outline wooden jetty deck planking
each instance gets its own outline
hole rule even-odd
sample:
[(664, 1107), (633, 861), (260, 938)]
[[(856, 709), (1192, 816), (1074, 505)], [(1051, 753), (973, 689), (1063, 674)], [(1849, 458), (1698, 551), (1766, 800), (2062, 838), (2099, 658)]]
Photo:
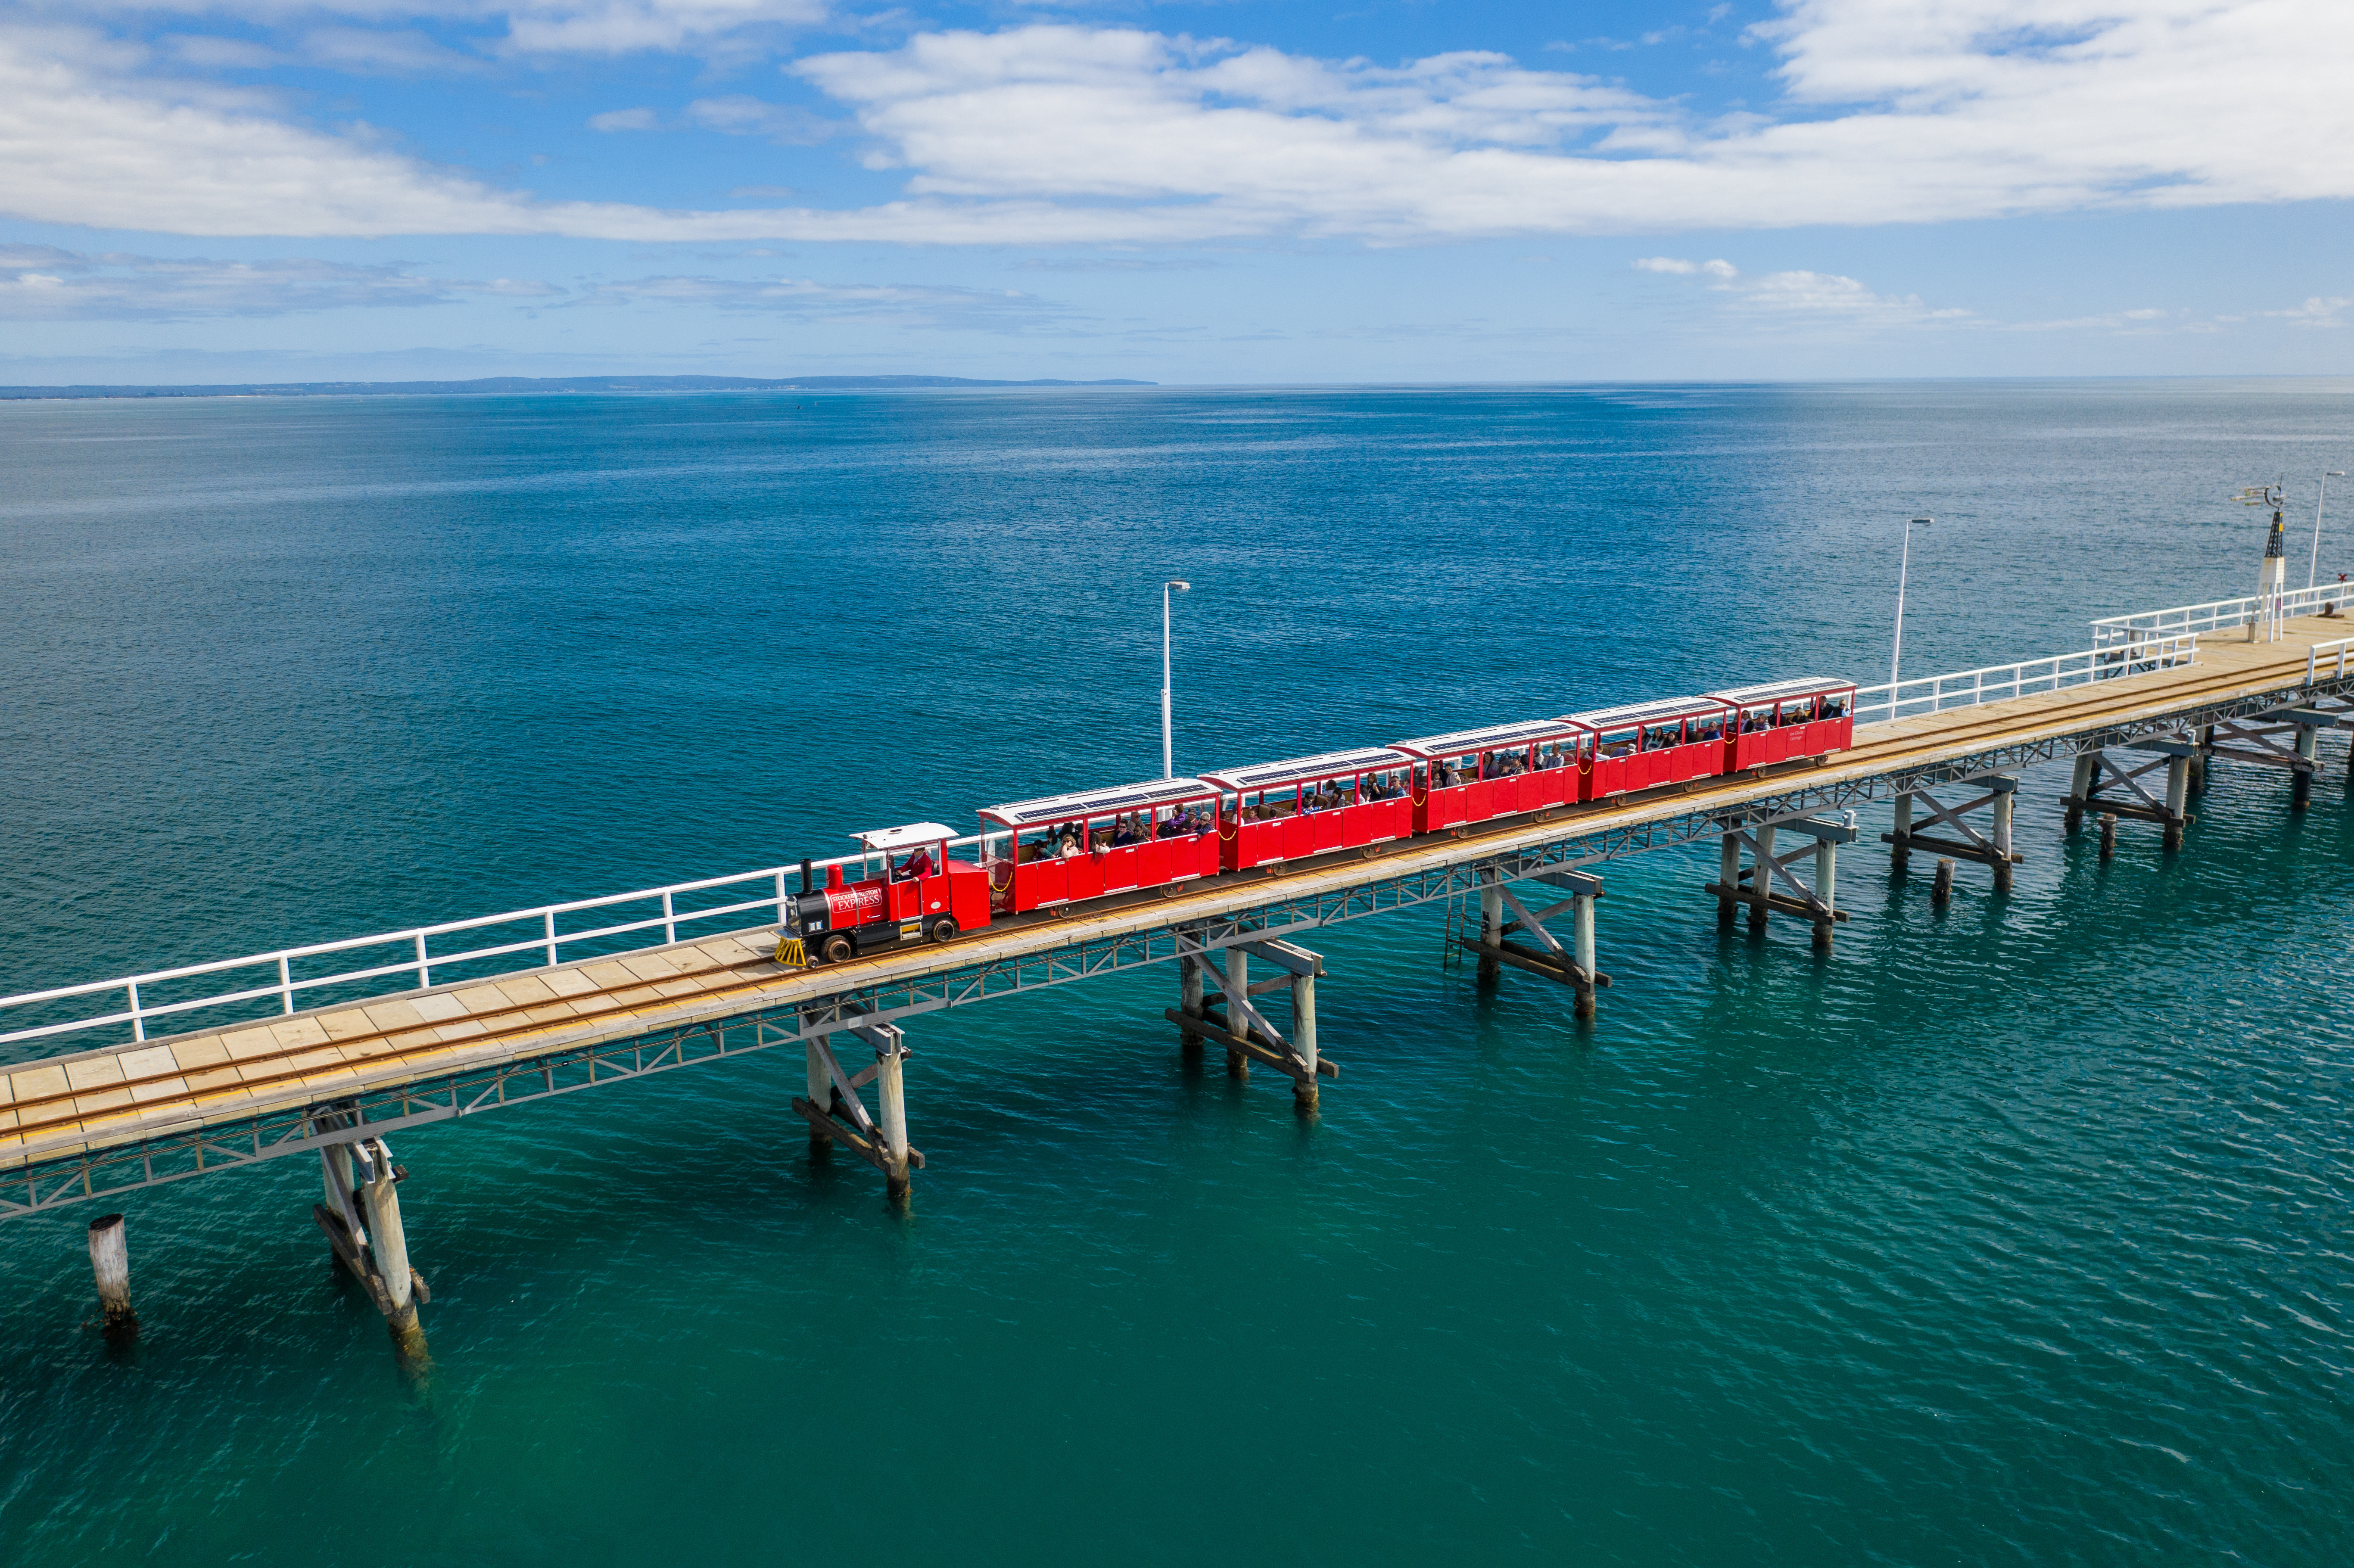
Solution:
[[(771, 962), (769, 927), (322, 1008), (259, 1022), (68, 1054), (17, 1065), (0, 1077), (0, 1170), (14, 1171), (468, 1070), (834, 994), (885, 978), (902, 980), (1217, 916), (1266, 902), (1271, 878), (1254, 870), (1143, 894), (1075, 916), (1038, 915), (999, 923), (946, 945), (895, 950), (815, 969), (787, 969)], [(2348, 620), (2316, 617), (2288, 621), (2281, 641), (2247, 643), (2222, 633), (2201, 641), (2195, 664), (1869, 726), (1850, 750), (1797, 774), (1809, 785), (1871, 779), (2008, 746), (2033, 743), (2279, 693), (2285, 706), (2302, 691), (2308, 647), (2348, 634)], [(1721, 808), (1781, 794), (1794, 776), (1784, 768), (1763, 777), (1746, 775), (1480, 826), (1458, 837), (1415, 839), (1369, 852), (1342, 851), (1283, 868), (1283, 887), (1303, 893), (1479, 859), (1502, 850)]]

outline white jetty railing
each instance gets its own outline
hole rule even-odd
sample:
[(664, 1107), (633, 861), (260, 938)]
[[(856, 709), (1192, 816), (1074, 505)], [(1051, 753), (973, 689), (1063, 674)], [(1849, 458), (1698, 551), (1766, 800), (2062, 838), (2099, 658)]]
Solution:
[[(348, 987), (347, 997), (429, 987), (437, 969), (446, 972), (513, 955), (534, 954), (526, 967), (558, 964), (569, 948), (574, 957), (601, 957), (639, 948), (677, 942), (681, 925), (699, 927), (705, 936), (722, 928), (705, 923), (726, 919), (737, 926), (784, 920), (784, 901), (797, 891), (800, 863), (520, 910), (0, 998), (0, 1022), (40, 1019), (0, 1033), (0, 1045), (128, 1022), (133, 1042), (146, 1040), (150, 1022), (213, 1008), (236, 1007), (274, 998), (281, 1015), (297, 1012), (302, 994)], [(644, 915), (563, 930), (566, 916), (643, 906)], [(376, 961), (314, 974), (297, 973), (320, 959), (374, 951)], [(822, 882), (825, 868), (861, 863), (871, 857), (853, 854), (810, 863)], [(448, 938), (486, 933), (500, 938), (449, 950)], [(178, 983), (222, 976), (228, 989), (203, 990)], [(89, 997), (109, 999), (100, 1011), (86, 1012), (69, 1004)], [(981, 834), (949, 840), (951, 849), (981, 843)], [(614, 939), (642, 933), (646, 940), (617, 944)], [(697, 903), (697, 895), (714, 895), (717, 902)], [(397, 977), (396, 985), (370, 984)]]
[(2331, 613), (2354, 598), (2354, 583), (2329, 583), (2274, 596), (2255, 595), (2096, 620), (2092, 622), (2094, 646), (2103, 650), (2134, 645), (2152, 638), (2186, 633), (2210, 633), (2248, 628), (2264, 617), (2269, 601), (2274, 617), (2285, 618)]
[(1988, 702), (2062, 690), (2100, 681), (2190, 664), (2196, 661), (2197, 633), (2138, 636), (2127, 642), (2009, 664), (1861, 687), (1857, 692), (1855, 717), (1858, 725), (1885, 723)]

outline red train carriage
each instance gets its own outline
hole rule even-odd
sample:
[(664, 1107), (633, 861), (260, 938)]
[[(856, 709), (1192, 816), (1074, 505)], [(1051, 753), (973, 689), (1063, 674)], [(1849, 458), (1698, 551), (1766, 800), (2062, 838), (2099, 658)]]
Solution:
[(1855, 687), (1851, 682), (1829, 679), (1799, 679), (1717, 692), (1711, 694), (1734, 708), (1739, 719), (1727, 735), (1727, 772), (1794, 759), (1824, 756), (1851, 747)]
[(1394, 748), (1424, 762), (1417, 773), (1414, 832), (1423, 833), (1577, 800), (1576, 754), (1580, 733), (1574, 720), (1552, 719), (1489, 726), (1394, 743)]
[(1415, 831), (1411, 793), (1412, 756), (1378, 747), (1203, 773), (1202, 780), (1221, 791), (1219, 863), (1224, 870), (1238, 870), (1337, 849), (1360, 847), (1408, 836)]
[(1563, 721), (1580, 732), (1580, 800), (1591, 800), (1723, 773), (1726, 767), (1725, 737), (1733, 711), (1720, 697), (1703, 696), (1649, 702), (1574, 715)]
[(981, 866), (947, 858), (946, 847), (954, 833), (945, 825), (925, 822), (852, 835), (860, 846), (859, 877), (846, 880), (841, 864), (828, 866), (824, 888), (812, 887), (809, 862), (804, 862), (801, 891), (788, 900), (779, 944), (779, 961), (841, 962), (861, 953), (908, 942), (948, 940), (960, 930), (986, 925), (990, 917), (989, 883)]
[(991, 908), (998, 913), (1017, 913), (1134, 889), (1165, 885), (1217, 873), (1216, 790), (1197, 779), (1182, 778), (1051, 797), (981, 810)]

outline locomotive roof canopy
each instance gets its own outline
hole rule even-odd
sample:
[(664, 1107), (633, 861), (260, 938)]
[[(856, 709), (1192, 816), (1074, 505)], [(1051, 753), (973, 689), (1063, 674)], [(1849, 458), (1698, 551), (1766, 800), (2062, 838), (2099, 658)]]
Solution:
[(956, 837), (954, 831), (945, 825), (927, 821), (864, 832), (854, 833), (850, 836), (870, 852), (888, 852), (913, 844), (928, 844)]
[(1575, 714), (1561, 721), (1576, 726), (1597, 731), (1638, 727), (1689, 717), (1722, 717), (1729, 705), (1723, 697), (1709, 695), (1653, 701)]
[(1224, 789), (1244, 792), (1339, 776), (1353, 777), (1365, 772), (1408, 766), (1414, 758), (1390, 747), (1369, 747), (1322, 754), (1246, 767), (1209, 770), (1201, 776), (1204, 781)]
[(981, 809), (980, 815), (1020, 829), (1051, 821), (1126, 811), (1198, 799), (1215, 792), (1199, 779), (1186, 777), (1066, 794)]
[(1797, 696), (1832, 694), (1854, 691), (1854, 682), (1835, 678), (1803, 678), (1720, 691), (1711, 694), (1714, 697), (1740, 705), (1757, 705)]
[(1485, 726), (1393, 743), (1395, 749), (1424, 758), (1437, 758), (1510, 746), (1532, 744), (1570, 736), (1577, 727), (1569, 720), (1554, 718)]

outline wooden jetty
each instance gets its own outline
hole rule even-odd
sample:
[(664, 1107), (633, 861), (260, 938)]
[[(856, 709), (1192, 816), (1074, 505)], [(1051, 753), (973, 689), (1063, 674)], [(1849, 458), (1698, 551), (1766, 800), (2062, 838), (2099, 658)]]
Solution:
[[(129, 1029), (135, 1038), (16, 1063), (0, 1075), (0, 1218), (16, 1218), (287, 1155), (318, 1154), (326, 1194), (313, 1217), (404, 1341), (419, 1348), (417, 1307), (428, 1298), (402, 1227), (389, 1137), (403, 1130), (779, 1046), (803, 1047), (808, 1092), (792, 1102), (813, 1139), (875, 1163), (897, 1198), (925, 1158), (909, 1141), (903, 1027), (913, 1017), (1157, 962), (1178, 966), (1179, 1004), (1166, 1012), (1190, 1058), (1214, 1042), (1238, 1076), (1258, 1065), (1285, 1074), (1303, 1111), (1341, 1069), (1318, 1039), (1314, 995), (1323, 962), (1303, 941), (1334, 923), (1437, 903), (1455, 912), (1448, 939), (1494, 979), (1505, 967), (1564, 984), (1581, 1019), (1596, 1014), (1597, 866), (1647, 850), (1715, 841), (1719, 919), (1807, 921), (1821, 953), (1848, 913), (1837, 906), (1837, 849), (1857, 840), (1853, 807), (1892, 801), (1896, 864), (1916, 849), (1939, 857), (1941, 888), (1955, 859), (1988, 866), (2002, 891), (2016, 863), (2010, 812), (2019, 769), (2064, 760), (2074, 768), (2067, 819), (2148, 820), (2179, 846), (2193, 763), (2216, 756), (2279, 768), (2305, 800), (2322, 727), (2354, 727), (2349, 622), (2327, 614), (2285, 620), (2252, 641), (2235, 600), (2185, 630), (2119, 617), (2091, 652), (1881, 688), (1881, 721), (1859, 724), (1850, 751), (1250, 871), (999, 922), (967, 936), (810, 969), (778, 963), (774, 923), (301, 1009), (289, 954), (273, 960), (280, 983), (230, 995), (281, 1011), (229, 1025), (150, 1038), (140, 979), (0, 998), (0, 1026), (28, 1016), (45, 1022), (0, 1033), (0, 1044)], [(110, 1322), (133, 1322), (121, 1217), (108, 1215), (90, 1243)], [(130, 1006), (54, 1022), (58, 1007), (126, 990)], [(388, 984), (435, 963), (419, 931), (415, 959), (363, 972)], [(555, 906), (545, 933), (510, 945), (518, 958), (558, 956)], [(678, 910), (661, 889), (663, 935), (714, 911)], [(872, 1050), (870, 1065), (846, 1065), (853, 1041)]]

